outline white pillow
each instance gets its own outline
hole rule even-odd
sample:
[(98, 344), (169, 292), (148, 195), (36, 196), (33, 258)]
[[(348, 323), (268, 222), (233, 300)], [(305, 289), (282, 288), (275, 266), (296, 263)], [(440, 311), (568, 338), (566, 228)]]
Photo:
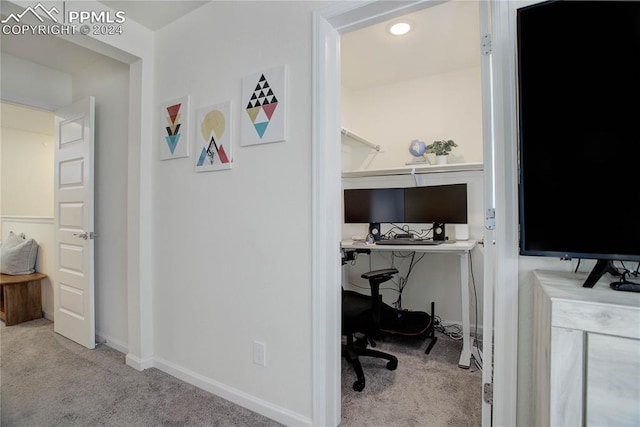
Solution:
[(23, 275), (35, 273), (35, 266), (38, 250), (38, 244), (33, 238), (25, 239), (16, 235), (11, 231), (8, 237), (2, 243), (0, 257), (0, 272), (4, 274), (13, 275)]

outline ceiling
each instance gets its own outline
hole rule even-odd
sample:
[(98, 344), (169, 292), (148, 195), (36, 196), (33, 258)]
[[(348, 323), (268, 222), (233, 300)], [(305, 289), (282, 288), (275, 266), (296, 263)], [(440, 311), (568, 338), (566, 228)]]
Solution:
[[(405, 15), (413, 24), (414, 30), (404, 36), (392, 36), (385, 30), (390, 22), (384, 22), (341, 36), (342, 63), (342, 84), (348, 88), (357, 89), (457, 70), (478, 66), (480, 62), (479, 41), (479, 14), (477, 1), (454, 0)], [(2, 35), (1, 51), (67, 73), (73, 73), (103, 59), (101, 55), (72, 43), (53, 36)], [(127, 18), (155, 31), (204, 5), (210, 1), (113, 1), (101, 0), (103, 4), (115, 10), (124, 10)]]
[(198, 8), (210, 2), (208, 1), (195, 1), (191, 0), (173, 1), (158, 1), (154, 0), (136, 1), (113, 1), (99, 0), (99, 2), (116, 11), (121, 10), (125, 11), (126, 17), (131, 19), (151, 30), (155, 31)]
[[(1, 51), (15, 56), (69, 74), (83, 69), (105, 57), (83, 47), (54, 36), (32, 35), (27, 34), (15, 35), (3, 35), (1, 39)], [(123, 10), (127, 19), (130, 19), (153, 31), (161, 28), (209, 2), (185, 0), (179, 1), (158, 1), (154, 0), (130, 1), (99, 1), (114, 10)]]
[[(354, 90), (402, 81), (476, 67), (480, 65), (480, 46), (479, 5), (478, 1), (456, 0), (425, 8), (416, 12), (345, 34), (341, 38), (341, 55), (342, 85)], [(389, 25), (399, 20), (406, 20), (412, 24), (412, 31), (402, 36), (391, 35), (387, 30)]]

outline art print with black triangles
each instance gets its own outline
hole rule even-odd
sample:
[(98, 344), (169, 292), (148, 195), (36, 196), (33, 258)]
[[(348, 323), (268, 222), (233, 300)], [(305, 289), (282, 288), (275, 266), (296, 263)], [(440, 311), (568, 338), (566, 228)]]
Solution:
[(242, 84), (242, 97), (243, 107), (241, 123), (241, 145), (245, 146), (282, 141), (286, 140), (286, 88), (287, 74), (286, 65), (262, 71), (251, 75), (244, 78)]

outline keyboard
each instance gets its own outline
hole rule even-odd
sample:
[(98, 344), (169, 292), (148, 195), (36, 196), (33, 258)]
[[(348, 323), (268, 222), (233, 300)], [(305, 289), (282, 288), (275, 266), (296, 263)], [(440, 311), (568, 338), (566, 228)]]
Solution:
[(436, 241), (428, 239), (404, 238), (400, 239), (387, 239), (375, 241), (376, 245), (438, 245), (442, 243), (442, 241)]

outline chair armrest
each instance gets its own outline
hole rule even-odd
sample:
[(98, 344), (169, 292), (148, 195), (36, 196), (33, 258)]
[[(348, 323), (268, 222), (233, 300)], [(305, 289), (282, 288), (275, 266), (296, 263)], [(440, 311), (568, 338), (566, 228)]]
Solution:
[(380, 315), (381, 297), (379, 291), (380, 285), (385, 282), (392, 279), (394, 274), (398, 273), (397, 268), (386, 268), (370, 271), (362, 274), (361, 277), (368, 280), (371, 290), (371, 297), (372, 319), (375, 331), (374, 335), (379, 334)]
[(374, 278), (374, 279), (387, 276), (391, 276), (399, 271), (395, 268), (386, 268), (384, 269), (380, 269), (367, 272), (362, 274), (360, 278), (369, 279)]

